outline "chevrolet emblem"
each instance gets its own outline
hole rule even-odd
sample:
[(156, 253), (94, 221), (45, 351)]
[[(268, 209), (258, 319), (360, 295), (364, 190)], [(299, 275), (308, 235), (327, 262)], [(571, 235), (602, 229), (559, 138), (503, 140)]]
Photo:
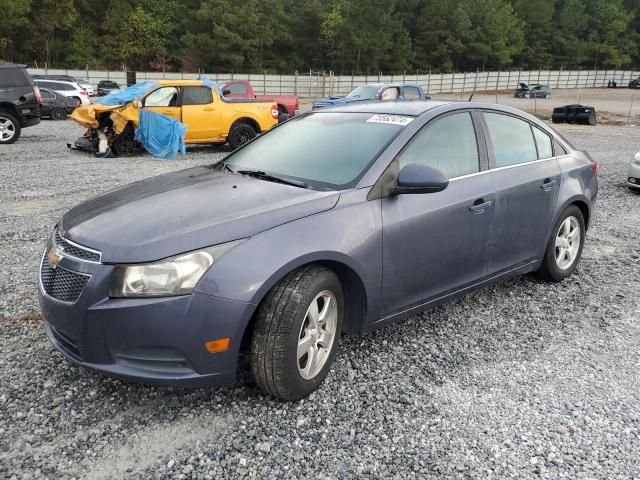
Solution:
[(47, 258), (49, 263), (52, 268), (56, 268), (62, 258), (55, 247), (52, 247), (49, 251), (47, 255)]

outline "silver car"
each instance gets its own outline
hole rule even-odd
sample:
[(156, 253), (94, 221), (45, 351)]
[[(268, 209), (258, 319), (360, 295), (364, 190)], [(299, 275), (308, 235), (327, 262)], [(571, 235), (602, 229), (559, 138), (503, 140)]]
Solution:
[(640, 152), (637, 152), (634, 156), (628, 170), (627, 177), (627, 184), (631, 189), (635, 189), (640, 190)]

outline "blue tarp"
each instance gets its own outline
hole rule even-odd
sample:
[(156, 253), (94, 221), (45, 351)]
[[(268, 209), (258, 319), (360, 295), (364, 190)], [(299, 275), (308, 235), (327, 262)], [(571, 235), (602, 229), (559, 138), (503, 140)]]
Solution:
[(176, 159), (178, 150), (184, 155), (186, 154), (185, 138), (187, 126), (173, 118), (151, 111), (143, 109), (139, 111), (139, 126), (135, 132), (135, 139), (141, 142), (145, 149), (154, 156), (166, 159)]
[(141, 97), (154, 87), (158, 85), (158, 81), (145, 81), (145, 82), (128, 87), (99, 98), (94, 102), (104, 105), (112, 106), (117, 105), (125, 105), (133, 100)]

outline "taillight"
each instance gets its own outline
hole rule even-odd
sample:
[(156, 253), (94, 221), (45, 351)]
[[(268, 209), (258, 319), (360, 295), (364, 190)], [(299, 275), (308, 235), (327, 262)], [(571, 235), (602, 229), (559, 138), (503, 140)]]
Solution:
[(88, 95), (88, 92), (85, 90), (83, 90), (79, 93), (82, 95)]
[(38, 87), (36, 86), (33, 87), (34, 91), (35, 98), (37, 102), (38, 103), (42, 103), (42, 99), (40, 91)]
[(597, 160), (593, 160), (592, 165), (592, 169), (595, 174), (598, 175), (599, 171), (599, 163)]
[(274, 119), (278, 119), (279, 117), (279, 111), (277, 105), (273, 104), (271, 108), (271, 112), (272, 116)]

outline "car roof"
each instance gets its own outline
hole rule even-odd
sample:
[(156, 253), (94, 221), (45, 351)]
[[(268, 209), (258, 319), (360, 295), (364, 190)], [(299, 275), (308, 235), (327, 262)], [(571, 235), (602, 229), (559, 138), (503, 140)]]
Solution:
[(26, 65), (20, 64), (4, 63), (0, 63), (0, 68), (26, 68)]
[(327, 107), (317, 110), (313, 110), (313, 112), (340, 112), (363, 113), (391, 114), (395, 115), (418, 116), (434, 108), (444, 105), (455, 103), (464, 103), (461, 102), (433, 101), (435, 100), (421, 101), (406, 101), (396, 102), (392, 101), (384, 102), (357, 102), (349, 104), (332, 107)]
[[(400, 82), (400, 83), (395, 82), (393, 83), (375, 83), (360, 85), (358, 86), (367, 87), (376, 87), (379, 89), (385, 87), (408, 87), (406, 86), (415, 87), (419, 87), (417, 84)], [(357, 88), (359, 87), (355, 87), (353, 89)]]
[(178, 86), (200, 86), (204, 85), (203, 80), (158, 80), (159, 85)]
[(68, 81), (45, 78), (35, 78), (34, 81), (37, 82), (48, 82), (64, 84), (75, 86), (77, 85), (77, 82)]

